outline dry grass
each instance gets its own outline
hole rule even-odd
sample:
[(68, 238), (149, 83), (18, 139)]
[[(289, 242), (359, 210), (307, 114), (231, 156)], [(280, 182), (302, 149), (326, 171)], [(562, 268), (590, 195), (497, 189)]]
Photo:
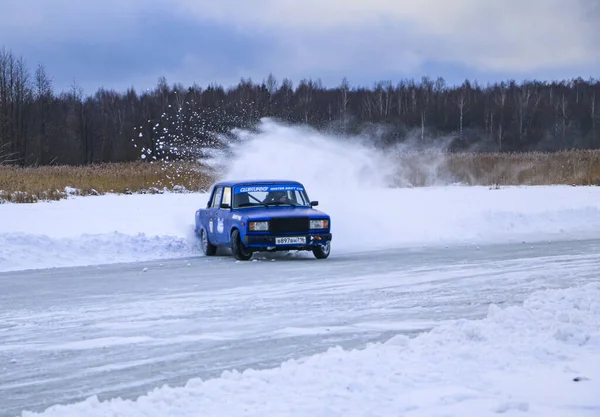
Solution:
[(469, 185), (485, 185), (489, 186), (518, 185), (600, 185), (600, 150), (578, 150), (552, 153), (533, 152), (525, 153), (490, 153), (484, 154), (462, 153), (419, 152), (399, 155), (397, 183), (401, 186), (409, 184), (413, 186), (439, 185), (446, 183), (459, 183)]
[[(501, 186), (506, 185), (548, 185), (555, 184), (578, 185), (600, 185), (600, 151), (586, 150), (551, 153), (474, 154), (468, 153), (442, 154), (429, 152), (400, 156), (399, 162), (398, 185), (420, 186), (452, 182), (473, 185)], [(196, 163), (185, 163), (151, 164), (143, 162), (94, 165), (85, 167), (57, 166), (33, 168), (19, 168), (0, 165), (0, 204), (4, 201), (23, 203), (66, 198), (69, 194), (65, 187), (71, 187), (75, 195), (98, 195), (108, 193), (157, 193), (167, 189), (173, 191), (206, 191), (214, 180)]]
[(69, 196), (66, 186), (72, 188), (71, 195), (99, 195), (107, 193), (159, 193), (166, 189), (174, 191), (199, 191), (206, 190), (210, 185), (211, 179), (201, 170), (201, 166), (195, 163), (170, 163), (168, 164), (136, 162), (132, 163), (104, 164), (88, 166), (49, 166), (34, 168), (22, 168), (7, 166), (0, 166), (0, 200), (18, 203), (26, 203), (44, 200), (58, 200)]
[(600, 150), (578, 150), (576, 151), (564, 151), (553, 153), (532, 152), (528, 153), (495, 154), (482, 154), (478, 155), (464, 154), (455, 154), (448, 157), (447, 163), (448, 169), (459, 181), (467, 184), (490, 185), (587, 185), (600, 185)]

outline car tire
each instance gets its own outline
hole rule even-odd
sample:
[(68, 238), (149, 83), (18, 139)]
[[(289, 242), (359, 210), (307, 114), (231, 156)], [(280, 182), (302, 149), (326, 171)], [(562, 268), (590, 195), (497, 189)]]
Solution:
[(252, 251), (245, 248), (241, 240), (239, 230), (234, 229), (231, 235), (231, 249), (234, 256), (236, 260), (241, 260), (245, 261), (250, 260), (253, 254)]
[(331, 248), (330, 246), (330, 242), (325, 243), (327, 244), (315, 246), (312, 251), (314, 255), (317, 259), (325, 259), (329, 257)]
[(202, 250), (205, 256), (213, 256), (215, 255), (217, 251), (217, 247), (214, 245), (210, 243), (208, 236), (205, 230), (203, 229), (202, 229), (200, 234), (200, 238)]

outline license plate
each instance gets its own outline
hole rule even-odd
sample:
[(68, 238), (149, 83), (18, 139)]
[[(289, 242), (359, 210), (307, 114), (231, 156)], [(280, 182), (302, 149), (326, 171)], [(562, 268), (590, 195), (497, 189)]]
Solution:
[(306, 242), (306, 237), (279, 237), (275, 239), (275, 243), (278, 245), (286, 245), (301, 244), (305, 244)]

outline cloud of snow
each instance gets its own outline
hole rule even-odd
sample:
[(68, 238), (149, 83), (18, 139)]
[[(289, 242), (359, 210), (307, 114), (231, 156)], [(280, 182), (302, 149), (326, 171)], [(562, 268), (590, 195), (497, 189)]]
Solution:
[(411, 140), (392, 146), (380, 146), (377, 131), (353, 136), (324, 133), (306, 126), (286, 125), (270, 119), (263, 119), (254, 130), (237, 129), (233, 131), (235, 140), (222, 140), (228, 145), (225, 149), (212, 152), (205, 162), (219, 179), (282, 178), (299, 180), (312, 190), (321, 190), (327, 193), (339, 192), (339, 198), (354, 198), (349, 190), (364, 189), (384, 189), (393, 187), (445, 185), (453, 183), (454, 179), (444, 168), (443, 142), (435, 149), (419, 145), (417, 140)]

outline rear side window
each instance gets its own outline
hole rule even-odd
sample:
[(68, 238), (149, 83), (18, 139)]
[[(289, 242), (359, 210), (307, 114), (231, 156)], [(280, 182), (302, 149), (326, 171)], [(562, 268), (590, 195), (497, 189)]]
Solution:
[(215, 190), (213, 189), (211, 192), (209, 199), (207, 203), (207, 208), (211, 208), (213, 203), (215, 194)]
[(214, 195), (211, 207), (214, 208), (219, 208), (223, 193), (223, 189), (222, 187), (218, 187), (215, 192)]
[(226, 204), (229, 204), (231, 208), (231, 188), (229, 187), (225, 187), (223, 193), (222, 202)]

